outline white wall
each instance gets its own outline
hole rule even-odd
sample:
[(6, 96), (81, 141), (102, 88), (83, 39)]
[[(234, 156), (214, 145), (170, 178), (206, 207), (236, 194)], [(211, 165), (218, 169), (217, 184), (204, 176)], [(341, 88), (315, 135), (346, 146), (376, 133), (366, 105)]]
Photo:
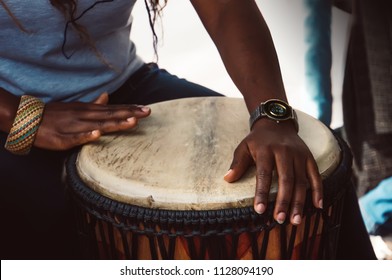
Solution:
[[(162, 22), (155, 28), (160, 39), (159, 50), (159, 65), (176, 75), (201, 84), (228, 96), (240, 97), (241, 95), (228, 76), (217, 51), (189, 1), (169, 0), (167, 6), (163, 12)], [(304, 27), (304, 21), (306, 17), (306, 11), (301, 0), (258, 0), (257, 2), (270, 28), (277, 51), (288, 98), (293, 106), (315, 116), (314, 105), (306, 95), (304, 59), (305, 52)], [(334, 101), (333, 108), (332, 127), (338, 127), (342, 125), (341, 90), (343, 79), (345, 57), (350, 19), (349, 15), (337, 9), (333, 9), (332, 39), (333, 53), (332, 81)], [(147, 13), (143, 0), (139, 0), (136, 4), (134, 12), (134, 22), (131, 37), (137, 43), (139, 55), (147, 61), (154, 59), (152, 44), (152, 34), (149, 26)]]

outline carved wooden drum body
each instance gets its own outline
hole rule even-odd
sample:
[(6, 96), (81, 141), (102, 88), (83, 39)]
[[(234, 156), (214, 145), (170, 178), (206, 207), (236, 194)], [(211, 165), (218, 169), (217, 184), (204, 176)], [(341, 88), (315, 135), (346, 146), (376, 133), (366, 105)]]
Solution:
[(136, 129), (102, 137), (100, 141), (85, 146), (70, 157), (66, 165), (68, 186), (73, 198), (80, 236), (87, 258), (116, 259), (332, 259), (335, 255), (338, 236), (343, 194), (349, 183), (351, 159), (347, 146), (319, 121), (299, 111), (299, 134), (313, 153), (324, 181), (325, 195), (324, 210), (316, 210), (308, 197), (302, 225), (294, 226), (289, 224), (279, 225), (271, 218), (277, 189), (276, 178), (271, 188), (269, 205), (266, 213), (260, 216), (253, 211), (253, 201), (255, 190), (255, 172), (252, 168), (237, 182), (229, 184), (222, 180), (232, 160), (233, 151), (249, 131), (248, 122), (249, 115), (242, 99), (219, 97), (189, 98), (163, 102), (151, 105), (152, 113), (150, 117), (140, 121)]

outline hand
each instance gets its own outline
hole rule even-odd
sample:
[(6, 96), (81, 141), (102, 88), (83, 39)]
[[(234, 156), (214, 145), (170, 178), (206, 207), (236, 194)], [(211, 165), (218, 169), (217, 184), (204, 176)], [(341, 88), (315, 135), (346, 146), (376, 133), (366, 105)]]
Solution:
[(234, 182), (240, 178), (251, 164), (256, 164), (256, 189), (254, 203), (254, 208), (257, 213), (261, 214), (265, 212), (268, 202), (268, 198), (273, 175), (273, 170), (276, 170), (278, 177), (278, 191), (273, 216), (278, 223), (283, 223), (289, 215), (291, 224), (299, 224), (301, 223), (307, 188), (310, 186), (312, 193), (312, 199), (313, 203), (316, 208), (322, 208), (323, 197), (322, 184), (317, 165), (309, 149), (295, 131), (294, 126), (291, 122), (282, 122), (278, 124), (268, 119), (261, 119), (255, 123), (252, 130), (236, 149), (234, 153), (234, 157), (229, 172), (225, 175), (224, 179), (229, 182)]
[(36, 147), (52, 150), (65, 150), (97, 140), (102, 134), (130, 129), (136, 126), (139, 118), (147, 117), (150, 113), (150, 108), (134, 105), (107, 105), (108, 101), (108, 94), (104, 93), (92, 103), (86, 103), (78, 102), (66, 103), (56, 102), (47, 104), (44, 111), (43, 118), (34, 143)]

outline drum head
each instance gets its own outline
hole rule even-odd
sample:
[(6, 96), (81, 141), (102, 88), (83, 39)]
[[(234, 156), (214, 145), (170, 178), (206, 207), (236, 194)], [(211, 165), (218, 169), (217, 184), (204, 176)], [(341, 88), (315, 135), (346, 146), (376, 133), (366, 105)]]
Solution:
[[(95, 191), (116, 201), (144, 207), (174, 210), (207, 210), (233, 208), (252, 206), (255, 192), (255, 168), (250, 168), (243, 178), (234, 183), (224, 182), (223, 177), (229, 168), (235, 148), (249, 132), (248, 122), (249, 114), (242, 98), (210, 97), (206, 98), (189, 98), (163, 102), (150, 105), (152, 112), (150, 117), (140, 120), (137, 128), (126, 132), (103, 136), (99, 141), (84, 146), (79, 153), (76, 165), (79, 175), (85, 184)], [(340, 148), (330, 130), (319, 121), (297, 109), (299, 124), (299, 135), (309, 147), (318, 165), (320, 172), (325, 179), (333, 172), (340, 162)], [(277, 194), (277, 181), (275, 177), (271, 189), (271, 200)]]

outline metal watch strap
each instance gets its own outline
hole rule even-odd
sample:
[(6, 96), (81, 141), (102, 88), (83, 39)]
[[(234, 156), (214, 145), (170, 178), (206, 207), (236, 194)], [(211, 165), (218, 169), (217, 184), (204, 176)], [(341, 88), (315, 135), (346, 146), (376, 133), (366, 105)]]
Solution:
[(249, 122), (250, 131), (252, 128), (254, 123), (259, 119), (265, 116), (265, 114), (266, 113), (262, 112), (262, 106), (259, 105), (250, 115)]
[[(273, 100), (268, 100), (262, 103), (250, 114), (249, 123), (250, 128), (251, 130), (255, 122), (261, 118), (266, 117), (279, 123), (280, 121), (293, 120), (297, 133), (298, 131), (298, 124), (297, 115), (295, 111), (291, 106), (284, 102), (280, 100), (276, 100), (272, 99)], [(269, 114), (264, 111), (264, 105), (272, 101), (277, 101), (284, 104), (290, 112), (289, 117), (290, 115), (290, 118), (282, 119), (283, 120), (276, 119), (270, 116), (269, 115)]]

